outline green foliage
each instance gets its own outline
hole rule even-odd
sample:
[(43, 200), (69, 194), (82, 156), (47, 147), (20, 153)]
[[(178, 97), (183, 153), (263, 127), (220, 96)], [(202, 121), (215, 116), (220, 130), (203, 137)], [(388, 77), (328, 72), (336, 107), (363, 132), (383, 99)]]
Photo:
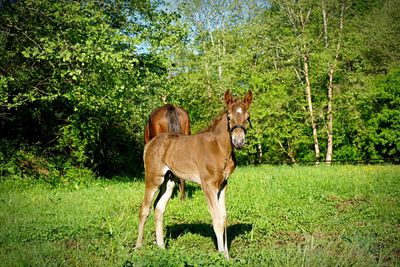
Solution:
[(385, 159), (390, 158), (398, 159), (400, 155), (400, 135), (399, 137), (400, 128), (400, 69), (397, 68), (390, 71), (387, 76), (379, 77), (372, 84), (373, 89), (367, 97), (361, 102), (364, 108), (363, 116), (366, 123), (364, 136), (365, 152), (369, 158)]
[(263, 166), (238, 168), (229, 180), (227, 195), (228, 225), (228, 238), (231, 260), (227, 261), (217, 252), (211, 221), (204, 195), (199, 186), (188, 183), (188, 199), (182, 203), (176, 195), (170, 200), (165, 215), (164, 231), (167, 244), (166, 250), (159, 249), (154, 243), (154, 216), (152, 211), (146, 226), (144, 245), (139, 251), (132, 249), (137, 235), (138, 214), (143, 195), (144, 181), (117, 182), (110, 180), (92, 180), (86, 187), (72, 188), (47, 188), (42, 183), (28, 186), (6, 180), (0, 181), (0, 219), (2, 223), (0, 230), (0, 259), (3, 265), (35, 265), (154, 266), (256, 266), (308, 265), (313, 266), (396, 266), (399, 261), (398, 251), (400, 203), (399, 166), (347, 166), (317, 167)]
[[(382, 146), (369, 145), (371, 137), (379, 135), (381, 126), (369, 127), (364, 112), (370, 112), (368, 116), (374, 116), (375, 111), (364, 109), (363, 98), (374, 91), (374, 79), (380, 79), (377, 73), (390, 70), (390, 66), (398, 66), (397, 51), (400, 45), (392, 39), (399, 34), (397, 24), (390, 22), (396, 19), (395, 7), (391, 1), (367, 3), (360, 1), (344, 2), (344, 31), (339, 33), (341, 6), (337, 1), (324, 1), (328, 18), (326, 41), (324, 37), (322, 11), (321, 6), (311, 1), (296, 2), (284, 1), (271, 1), (271, 6), (263, 7), (251, 17), (242, 16), (239, 24), (230, 24), (239, 8), (235, 1), (216, 1), (212, 10), (198, 1), (188, 5), (183, 4), (183, 20), (194, 27), (193, 33), (194, 37), (190, 44), (175, 50), (174, 58), (176, 75), (173, 80), (174, 87), (170, 95), (189, 110), (194, 132), (206, 126), (215, 115), (215, 111), (222, 110), (222, 96), (226, 88), (241, 95), (251, 88), (255, 96), (251, 111), (254, 128), (249, 134), (247, 149), (238, 153), (239, 163), (253, 163), (263, 161), (272, 163), (287, 162), (302, 162), (314, 161), (312, 132), (305, 95), (305, 76), (303, 68), (304, 53), (309, 54), (309, 74), (314, 112), (322, 154), (326, 152), (327, 132), (327, 87), (329, 82), (328, 71), (335, 60), (337, 45), (340, 39), (341, 45), (337, 59), (337, 65), (333, 78), (333, 108), (334, 160), (370, 160), (372, 153), (381, 154)], [(381, 144), (385, 139), (388, 144), (396, 143), (399, 139), (397, 135), (388, 132), (380, 136)], [(250, 0), (242, 3), (250, 11), (256, 4)], [(371, 47), (386, 47), (379, 53), (371, 53)], [(370, 37), (382, 28), (378, 36), (384, 34), (386, 38)], [(397, 157), (384, 152), (389, 160)], [(370, 132), (371, 136), (365, 138), (365, 132)], [(227, 8), (226, 12), (221, 12), (221, 7)], [(365, 27), (366, 20), (372, 27)], [(396, 108), (390, 107), (392, 111), (396, 114)]]
[[(0, 1), (0, 134), (3, 144), (2, 155), (7, 161), (1, 164), (2, 170), (21, 169), (11, 153), (20, 151), (46, 162), (55, 174), (71, 166), (80, 169), (87, 169), (104, 176), (140, 172), (142, 168), (143, 132), (149, 113), (157, 107), (167, 102), (181, 106), (189, 112), (193, 134), (206, 127), (224, 109), (222, 98), (226, 89), (243, 96), (248, 90), (253, 90), (254, 98), (251, 113), (254, 128), (248, 131), (247, 148), (236, 153), (240, 164), (264, 162), (274, 163), (315, 161), (313, 137), (305, 93), (304, 54), (309, 56), (309, 77), (311, 85), (313, 106), (322, 156), (326, 152), (327, 134), (327, 87), (329, 83), (328, 71), (335, 60), (337, 44), (341, 41), (333, 83), (333, 160), (398, 159), (399, 144), (397, 100), (399, 53), (398, 1), (345, 1), (344, 26), (343, 33), (339, 29), (341, 6), (338, 1), (323, 0), (327, 13), (327, 33), (324, 32), (322, 6), (311, 1), (271, 1), (267, 4), (255, 0), (237, 1), (233, 0), (162, 3), (157, 1), (88, 1), (82, 2), (26, 0), (22, 1)], [(6, 174), (12, 176), (13, 170)]]
[[(164, 58), (153, 54), (144, 55), (137, 51), (144, 42), (151, 42), (155, 49), (177, 41), (171, 37), (170, 32), (180, 27), (172, 25), (175, 17), (166, 13), (158, 12), (150, 2), (137, 3), (120, 1), (114, 3), (90, 1), (83, 2), (27, 1), (2, 3), (0, 35), (2, 39), (0, 69), (0, 97), (2, 105), (2, 137), (20, 144), (39, 144), (49, 157), (64, 155), (65, 160), (76, 166), (87, 166), (106, 175), (116, 172), (130, 172), (142, 168), (137, 165), (133, 167), (131, 163), (140, 158), (142, 147), (142, 134), (146, 119), (144, 115), (151, 111), (156, 93), (152, 87), (160, 87), (165, 75)], [(112, 147), (105, 147), (106, 143)]]
[(52, 159), (42, 156), (41, 148), (25, 147), (15, 150), (15, 146), (5, 141), (0, 147), (0, 160), (5, 163), (0, 165), (0, 175), (3, 181), (5, 180), (9, 180), (18, 184), (27, 185), (40, 183), (44, 183), (52, 188), (62, 187), (67, 188), (78, 188), (82, 186), (85, 186), (94, 179), (95, 175), (92, 170), (82, 167), (73, 166), (70, 162), (65, 162), (61, 157)]

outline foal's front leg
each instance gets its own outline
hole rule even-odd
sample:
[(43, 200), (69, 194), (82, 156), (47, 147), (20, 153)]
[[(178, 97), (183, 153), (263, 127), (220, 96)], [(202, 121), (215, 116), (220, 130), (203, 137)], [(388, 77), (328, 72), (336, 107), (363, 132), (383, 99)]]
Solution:
[(218, 251), (224, 254), (225, 258), (229, 259), (228, 247), (227, 242), (227, 238), (226, 225), (227, 227), (226, 214), (225, 201), (226, 183), (221, 189), (216, 187), (213, 185), (202, 185), (204, 193), (205, 193), (210, 213), (212, 217), (214, 231), (217, 239)]
[(219, 209), (221, 213), (224, 223), (224, 236), (223, 234), (224, 240), (224, 254), (227, 259), (229, 259), (228, 248), (227, 229), (227, 220), (226, 203), (225, 199), (227, 187), (227, 181), (225, 181), (221, 186), (217, 195), (218, 197), (218, 201)]

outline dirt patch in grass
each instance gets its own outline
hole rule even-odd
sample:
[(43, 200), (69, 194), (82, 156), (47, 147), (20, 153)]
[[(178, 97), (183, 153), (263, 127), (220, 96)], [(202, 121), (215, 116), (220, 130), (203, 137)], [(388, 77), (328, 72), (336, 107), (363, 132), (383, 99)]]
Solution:
[(65, 248), (75, 250), (79, 249), (83, 246), (77, 241), (72, 239), (68, 240), (67, 239), (64, 243)]
[(345, 198), (341, 196), (335, 195), (330, 195), (326, 198), (330, 201), (334, 202), (335, 204), (336, 209), (339, 211), (345, 211), (352, 208), (359, 206), (359, 205), (368, 204), (369, 202), (365, 197), (361, 196), (357, 196), (353, 198)]

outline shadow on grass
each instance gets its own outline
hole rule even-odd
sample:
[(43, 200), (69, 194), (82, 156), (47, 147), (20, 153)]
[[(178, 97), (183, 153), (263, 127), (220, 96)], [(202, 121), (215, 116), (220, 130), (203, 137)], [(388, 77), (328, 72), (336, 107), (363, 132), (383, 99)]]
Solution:
[[(215, 234), (213, 229), (212, 224), (198, 223), (184, 223), (182, 224), (175, 224), (171, 226), (167, 226), (166, 237), (170, 239), (177, 239), (178, 237), (187, 233), (198, 234), (204, 237), (212, 238), (212, 239), (217, 250), (217, 242)], [(229, 249), (233, 240), (238, 236), (246, 234), (252, 230), (252, 224), (240, 223), (228, 226), (227, 230), (228, 244)]]
[[(192, 199), (195, 191), (201, 190), (201, 187), (198, 185), (186, 182), (185, 185), (185, 189), (186, 199)], [(179, 185), (180, 184), (176, 183), (174, 188), (172, 198), (179, 197), (180, 197), (179, 186)]]
[[(139, 182), (141, 183), (145, 181), (145, 178), (144, 171), (140, 172), (138, 172), (133, 175), (125, 175), (115, 176), (111, 178), (103, 177), (99, 178), (101, 179), (108, 180), (120, 183)], [(191, 199), (192, 199), (195, 192), (201, 189), (200, 185), (195, 184), (190, 182), (185, 182), (185, 190), (186, 198)], [(179, 186), (179, 181), (176, 177), (175, 179), (176, 179), (174, 188), (172, 198), (179, 197), (180, 197)]]
[(141, 182), (144, 182), (144, 178), (145, 178), (143, 169), (141, 170), (136, 172), (127, 174), (118, 174), (111, 177), (103, 176), (101, 176), (97, 177), (101, 180), (111, 181), (119, 183)]

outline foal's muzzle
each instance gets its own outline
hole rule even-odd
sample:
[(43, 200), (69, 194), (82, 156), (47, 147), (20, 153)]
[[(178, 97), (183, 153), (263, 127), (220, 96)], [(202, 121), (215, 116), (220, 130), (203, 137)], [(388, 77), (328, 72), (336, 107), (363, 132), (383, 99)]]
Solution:
[(231, 130), (231, 137), (232, 143), (234, 146), (234, 147), (239, 149), (243, 147), (245, 143), (246, 128), (244, 126), (240, 125), (235, 125)]
[[(234, 125), (231, 129), (230, 124), (230, 118), (229, 113), (227, 117), (228, 121), (228, 132), (230, 133), (231, 141), (235, 148), (239, 149), (243, 147), (245, 143), (245, 136), (247, 131), (245, 127), (243, 125), (239, 124)], [(252, 123), (251, 125), (250, 117), (248, 117), (247, 121), (249, 122), (250, 128), (252, 128)]]

